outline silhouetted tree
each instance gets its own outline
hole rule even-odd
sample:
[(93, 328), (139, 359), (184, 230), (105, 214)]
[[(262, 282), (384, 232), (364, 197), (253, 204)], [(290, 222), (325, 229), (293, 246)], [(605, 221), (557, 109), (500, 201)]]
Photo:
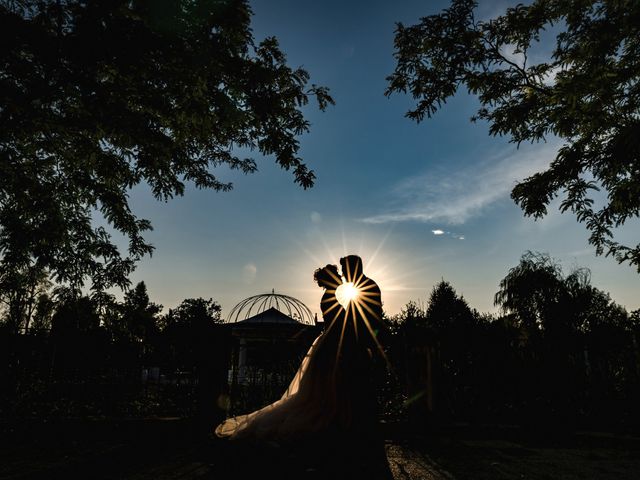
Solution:
[[(31, 265), (24, 265), (20, 268), (9, 267), (0, 269), (0, 311), (2, 315), (1, 319), (14, 334), (28, 332), (30, 323), (37, 311), (39, 298), (47, 294), (51, 286), (47, 273), (43, 270)], [(43, 303), (40, 307), (44, 307)]]
[(97, 375), (107, 359), (104, 352), (110, 339), (100, 327), (100, 317), (95, 303), (90, 297), (72, 289), (58, 288), (56, 292), (57, 296), (57, 305), (51, 321), (51, 341), (53, 349), (51, 364), (51, 370), (57, 377), (69, 380), (87, 382), (92, 376)]
[(70, 293), (60, 294), (56, 309), (52, 319), (52, 334), (57, 335), (62, 335), (72, 332), (88, 332), (97, 330), (100, 325), (100, 317), (96, 309), (95, 304), (90, 297), (82, 295), (74, 296)]
[(198, 298), (191, 298), (183, 300), (176, 308), (170, 310), (163, 320), (164, 328), (174, 325), (186, 326), (193, 329), (212, 324), (219, 324), (223, 322), (221, 315), (221, 306), (211, 298), (207, 300), (200, 297)]
[(222, 326), (221, 307), (214, 299), (191, 298), (183, 300), (176, 308), (172, 309), (163, 318), (162, 344), (169, 353), (169, 363), (173, 368), (189, 372), (196, 378), (198, 385), (196, 389), (197, 409), (201, 433), (206, 436), (210, 434), (212, 426), (223, 419), (226, 413), (218, 399), (226, 386), (230, 344), (229, 331)]
[(146, 284), (142, 281), (126, 293), (120, 308), (123, 323), (126, 327), (130, 339), (142, 343), (148, 342), (151, 337), (159, 331), (158, 322), (159, 318), (159, 314), (162, 310), (162, 305), (151, 302), (147, 290)]
[(475, 381), (477, 363), (476, 359), (480, 346), (476, 338), (479, 327), (479, 314), (471, 309), (464, 298), (458, 295), (450, 283), (443, 280), (433, 287), (426, 308), (416, 302), (409, 302), (394, 320), (396, 327), (393, 341), (394, 349), (393, 353), (400, 377), (406, 384), (406, 406), (412, 419), (419, 424), (433, 420), (440, 420), (457, 415), (463, 416), (469, 412), (470, 404), (474, 403), (475, 396), (469, 393)]
[(640, 309), (638, 309), (633, 311), (629, 314), (629, 318), (628, 325), (630, 330), (637, 333), (640, 333)]
[(54, 301), (48, 293), (40, 293), (36, 300), (35, 310), (31, 326), (31, 331), (34, 331), (39, 334), (46, 333), (51, 329), (52, 318), (56, 305)]
[(458, 294), (450, 283), (443, 280), (434, 286), (430, 295), (427, 308), (425, 314), (425, 322), (437, 332), (445, 334), (453, 334), (459, 337), (466, 333), (467, 330), (475, 324), (477, 313), (471, 310), (465, 299)]
[[(640, 48), (640, 3), (635, 0), (591, 0), (579, 2), (560, 0), (535, 0), (529, 4), (507, 8), (504, 14), (486, 21), (475, 19), (475, 0), (452, 0), (450, 7), (439, 14), (424, 17), (418, 24), (408, 27), (398, 23), (395, 36), (396, 69), (390, 77), (386, 94), (409, 92), (418, 103), (406, 116), (417, 121), (430, 117), (462, 86), (478, 96), (481, 106), (472, 120), (487, 120), (492, 135), (506, 135), (513, 143), (534, 142), (557, 136), (565, 142), (548, 169), (519, 182), (512, 191), (512, 197), (528, 216), (543, 217), (551, 201), (560, 194), (564, 196), (560, 210), (574, 212), (579, 222), (585, 222), (597, 254), (613, 255), (619, 263), (627, 262), (640, 270), (640, 245), (625, 246), (614, 240), (614, 229), (640, 214), (640, 64), (637, 59)], [(544, 45), (544, 31), (552, 26), (557, 33), (553, 50), (547, 61), (532, 62)], [(607, 194), (601, 208), (595, 208), (591, 191), (601, 189)]]
[(456, 291), (450, 283), (443, 280), (433, 287), (425, 314), (425, 322), (432, 327), (439, 345), (440, 369), (437, 377), (437, 402), (441, 413), (445, 416), (455, 416), (468, 418), (475, 400), (476, 395), (473, 387), (477, 380), (477, 354), (480, 346), (477, 342), (478, 324), (478, 313), (472, 310), (464, 298), (458, 295)]
[(621, 393), (637, 383), (633, 358), (632, 340), (628, 333), (629, 323), (625, 309), (614, 302), (607, 293), (591, 286), (589, 269), (576, 268), (568, 275), (563, 275), (560, 265), (546, 254), (526, 252), (522, 257), (518, 266), (514, 267), (500, 283), (500, 289), (495, 297), (496, 304), (513, 317), (526, 333), (525, 340), (519, 347), (522, 362), (521, 377), (528, 380), (520, 385), (523, 405), (533, 425), (553, 423), (557, 426), (578, 422), (580, 415), (597, 415), (596, 410), (613, 408), (617, 401), (624, 402), (633, 397), (629, 393)]
[(421, 330), (423, 333), (428, 331), (429, 327), (426, 322), (426, 309), (421, 302), (409, 301), (406, 305), (402, 307), (400, 313), (391, 319), (389, 323), (393, 326), (393, 332), (399, 334), (410, 330), (412, 336), (418, 335)]
[(590, 271), (585, 268), (577, 268), (565, 277), (558, 262), (545, 253), (527, 251), (522, 257), (518, 265), (510, 269), (506, 277), (500, 281), (500, 290), (495, 294), (494, 301), (506, 314), (513, 314), (516, 320), (530, 333), (544, 329), (547, 333), (561, 329), (573, 332), (581, 331), (586, 333), (599, 324), (622, 326), (627, 320), (627, 312), (612, 300), (608, 294), (592, 286), (590, 282)]
[(222, 324), (220, 305), (212, 299), (195, 298), (197, 299), (184, 299), (179, 306), (170, 310), (162, 319), (163, 330), (162, 332), (163, 342), (172, 354), (171, 362), (174, 366), (186, 369), (192, 369), (197, 365), (202, 354), (208, 350), (211, 355), (215, 326)]
[(578, 331), (585, 332), (594, 332), (600, 327), (606, 325), (617, 328), (627, 329), (629, 321), (628, 314), (624, 308), (613, 301), (609, 294), (591, 285), (589, 271), (585, 269), (579, 269), (582, 280), (576, 280), (576, 271), (563, 280), (568, 295), (567, 306), (564, 310), (566, 314), (575, 316), (573, 324)]
[(118, 302), (114, 294), (99, 290), (93, 291), (91, 297), (95, 304), (96, 308), (101, 320), (101, 324), (114, 342), (118, 343), (122, 341), (127, 341), (131, 339), (129, 328), (123, 314), (123, 303)]
[[(237, 148), (255, 150), (274, 157), (277, 164), (294, 173), (295, 181), (305, 188), (312, 186), (315, 177), (300, 157), (297, 136), (310, 130), (301, 110), (313, 95), (323, 111), (332, 100), (324, 86), (308, 85), (309, 75), (303, 68), (291, 69), (273, 36), (255, 44), (250, 26), (251, 11), (246, 0), (146, 1), (23, 0), (0, 3), (0, 179), (0, 263), (3, 268), (34, 262), (38, 269), (49, 269), (55, 280), (81, 286), (88, 275), (98, 291), (113, 285), (126, 287), (136, 261), (153, 250), (142, 236), (152, 225), (132, 212), (128, 199), (131, 188), (145, 182), (156, 199), (165, 200), (184, 193), (186, 183), (223, 192), (233, 187), (215, 176), (214, 167), (224, 166), (247, 173), (257, 171), (255, 160), (240, 157)], [(122, 256), (107, 228), (93, 221), (96, 214), (129, 240), (127, 255)]]
[(392, 415), (407, 415), (415, 428), (427, 421), (431, 412), (432, 403), (429, 394), (429, 348), (433, 348), (435, 341), (433, 333), (425, 322), (425, 308), (421, 302), (411, 301), (401, 308), (401, 312), (388, 320), (391, 327), (390, 357), (393, 367), (392, 375), (385, 391), (386, 413)]
[(500, 306), (504, 313), (513, 313), (517, 321), (530, 333), (536, 332), (548, 318), (548, 312), (553, 304), (557, 302), (561, 294), (562, 288), (562, 278), (561, 269), (557, 262), (547, 254), (528, 251), (522, 256), (518, 265), (510, 269), (506, 277), (500, 281), (500, 288), (494, 298), (494, 304)]

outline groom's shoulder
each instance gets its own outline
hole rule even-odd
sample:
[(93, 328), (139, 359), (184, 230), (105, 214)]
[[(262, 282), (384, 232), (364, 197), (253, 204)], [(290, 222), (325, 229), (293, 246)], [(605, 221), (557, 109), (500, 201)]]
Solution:
[(378, 282), (376, 282), (370, 278), (366, 277), (365, 284), (369, 290), (380, 291), (380, 289), (377, 283)]

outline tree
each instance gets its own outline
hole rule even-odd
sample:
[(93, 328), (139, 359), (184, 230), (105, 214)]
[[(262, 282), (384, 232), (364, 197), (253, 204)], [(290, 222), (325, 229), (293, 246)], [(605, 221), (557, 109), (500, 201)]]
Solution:
[(591, 332), (602, 326), (613, 327), (625, 327), (628, 321), (626, 310), (612, 300), (609, 294), (591, 285), (589, 269), (577, 268), (565, 276), (559, 263), (547, 254), (529, 251), (522, 255), (518, 265), (510, 269), (507, 275), (500, 281), (499, 289), (494, 298), (494, 304), (501, 307), (504, 312), (514, 316), (518, 324), (526, 329), (528, 333), (544, 331), (548, 339), (550, 334), (562, 337), (578, 332)]
[(522, 255), (518, 265), (510, 269), (507, 275), (500, 282), (498, 291), (494, 297), (494, 304), (500, 307), (505, 313), (515, 315), (518, 323), (531, 333), (537, 331), (548, 318), (551, 305), (557, 303), (562, 294), (562, 271), (560, 265), (547, 254), (529, 251)]
[(591, 285), (589, 269), (584, 268), (575, 270), (564, 279), (565, 297), (566, 307), (564, 311), (565, 316), (573, 318), (572, 326), (579, 331), (594, 333), (603, 327), (608, 328), (625, 329), (629, 327), (630, 319), (625, 308), (613, 301), (609, 294)]
[(0, 270), (0, 311), (4, 311), (4, 321), (14, 334), (27, 333), (34, 316), (44, 314), (43, 309), (47, 303), (47, 293), (51, 285), (46, 272), (42, 270), (32, 267), (23, 269), (5, 268)]
[(632, 311), (629, 316), (629, 323), (631, 328), (636, 331), (640, 331), (640, 309), (635, 309), (637, 310)]
[(147, 290), (146, 284), (142, 281), (137, 284), (135, 288), (130, 290), (125, 294), (123, 302), (120, 307), (122, 319), (130, 338), (142, 343), (148, 342), (149, 339), (153, 334), (158, 332), (158, 316), (162, 309), (162, 305), (151, 302)]
[(197, 330), (215, 324), (219, 324), (223, 323), (221, 316), (221, 306), (211, 298), (207, 300), (203, 298), (190, 298), (182, 301), (175, 309), (171, 309), (164, 320), (165, 328), (176, 325), (190, 329)]
[(42, 293), (37, 296), (32, 322), (30, 328), (32, 332), (34, 331), (38, 334), (49, 332), (51, 328), (52, 318), (56, 307), (55, 303), (48, 293)]
[(76, 338), (78, 334), (85, 334), (94, 332), (98, 330), (100, 326), (100, 317), (97, 311), (95, 302), (89, 297), (85, 295), (81, 295), (77, 292), (67, 290), (57, 292), (57, 306), (54, 314), (53, 314), (51, 330), (54, 337), (62, 338), (65, 337)]
[(474, 325), (477, 315), (471, 309), (466, 301), (462, 296), (458, 296), (457, 292), (449, 282), (442, 280), (433, 287), (425, 314), (425, 320), (427, 324), (433, 327), (436, 331), (449, 333), (454, 335), (461, 335), (468, 333), (468, 329)]
[[(251, 11), (246, 0), (217, 1), (211, 0), (147, 1), (25, 0), (0, 3), (0, 164), (0, 262), (2, 267), (31, 265), (50, 271), (56, 281), (81, 286), (89, 275), (96, 291), (112, 286), (127, 287), (136, 261), (154, 249), (142, 236), (151, 226), (147, 220), (138, 218), (129, 206), (129, 191), (138, 184), (147, 184), (155, 198), (164, 201), (184, 193), (186, 183), (223, 192), (233, 187), (213, 173), (218, 166), (252, 173), (258, 169), (255, 160), (239, 156), (252, 149), (273, 157), (282, 168), (293, 171), (295, 181), (305, 188), (312, 186), (315, 177), (300, 157), (297, 137), (310, 129), (301, 109), (315, 96), (321, 111), (332, 101), (325, 87), (309, 85), (309, 75), (303, 68), (290, 68), (274, 37), (255, 44), (250, 26)], [(112, 240), (114, 231), (128, 238), (128, 253), (123, 256)]]
[(470, 308), (466, 300), (460, 296), (449, 282), (441, 280), (431, 291), (424, 319), (425, 324), (429, 326), (434, 335), (432, 341), (438, 345), (438, 352), (436, 358), (430, 357), (430, 361), (436, 360), (438, 364), (433, 374), (436, 380), (436, 405), (440, 405), (441, 415), (456, 414), (463, 414), (470, 411), (470, 404), (474, 395), (470, 395), (470, 390), (476, 379), (478, 324), (478, 314)]
[(427, 341), (431, 342), (435, 340), (463, 344), (470, 339), (471, 331), (478, 323), (479, 315), (476, 311), (471, 309), (464, 297), (460, 296), (449, 282), (442, 280), (432, 288), (426, 309), (421, 303), (410, 301), (393, 321), (395, 332), (404, 331), (413, 342), (420, 343)]
[[(472, 0), (452, 0), (451, 7), (438, 14), (422, 18), (419, 24), (408, 27), (398, 23), (395, 38), (397, 66), (390, 77), (386, 95), (409, 92), (417, 101), (415, 108), (406, 114), (417, 122), (431, 116), (461, 87), (478, 96), (481, 106), (472, 120), (487, 120), (491, 135), (507, 136), (514, 143), (542, 141), (553, 135), (565, 142), (548, 168), (518, 183), (512, 191), (512, 197), (528, 217), (543, 218), (551, 201), (562, 194), (561, 212), (574, 212), (578, 221), (585, 223), (597, 254), (613, 255), (620, 264), (626, 262), (640, 270), (640, 244), (626, 247), (614, 239), (615, 228), (640, 215), (640, 61), (640, 3), (634, 0), (589, 0), (585, 1), (553, 0), (535, 0), (528, 5), (519, 4), (494, 19), (483, 21), (475, 19), (476, 2)], [(540, 55), (539, 47), (545, 31), (549, 26), (558, 31), (552, 53), (546, 62), (532, 63), (529, 58)], [(601, 189), (607, 197), (597, 208), (592, 193)]]
[(183, 300), (179, 306), (169, 310), (168, 314), (163, 317), (162, 321), (163, 325), (162, 336), (166, 351), (170, 352), (171, 358), (170, 364), (184, 369), (203, 368), (211, 361), (212, 355), (221, 356), (221, 344), (225, 339), (220, 326), (223, 322), (221, 315), (221, 307), (214, 299), (192, 298)]

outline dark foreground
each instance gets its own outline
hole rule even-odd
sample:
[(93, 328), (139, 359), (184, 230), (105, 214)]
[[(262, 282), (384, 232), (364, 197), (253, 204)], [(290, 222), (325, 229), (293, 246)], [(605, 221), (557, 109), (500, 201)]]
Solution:
[[(0, 479), (59, 479), (81, 478), (104, 479), (192, 479), (251, 478), (287, 478), (312, 479), (350, 477), (348, 465), (341, 470), (341, 462), (348, 461), (350, 451), (348, 446), (335, 452), (334, 458), (318, 458), (313, 449), (299, 446), (297, 451), (270, 445), (259, 448), (237, 448), (226, 443), (204, 438), (187, 421), (167, 419), (147, 421), (36, 423), (13, 426), (3, 425), (0, 458)], [(407, 435), (395, 429), (386, 432), (385, 447), (387, 460), (394, 479), (498, 479), (640, 479), (640, 437), (599, 432), (582, 432), (560, 435), (528, 434), (517, 429), (501, 428), (458, 428), (445, 429), (427, 436)], [(371, 455), (370, 469), (378, 468), (376, 457)]]

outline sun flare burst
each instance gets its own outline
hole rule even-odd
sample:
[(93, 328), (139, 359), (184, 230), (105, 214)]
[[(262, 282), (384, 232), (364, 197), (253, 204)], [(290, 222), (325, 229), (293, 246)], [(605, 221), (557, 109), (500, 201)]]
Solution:
[(353, 282), (347, 282), (338, 286), (336, 290), (336, 298), (341, 305), (346, 309), (352, 301), (356, 300), (360, 293), (360, 289), (355, 286)]
[[(296, 281), (310, 284), (304, 291), (305, 299), (320, 319), (323, 315), (319, 308), (315, 307), (319, 293), (317, 285), (308, 281), (308, 273), (323, 265), (337, 263), (337, 259), (352, 253), (358, 253), (363, 260), (363, 269), (367, 276), (374, 279), (384, 294), (385, 311), (390, 314), (399, 312), (411, 295), (416, 295), (416, 291), (423, 291), (425, 287), (407, 287), (407, 281), (415, 282), (416, 277), (430, 277), (422, 261), (417, 262), (415, 258), (408, 258), (396, 245), (388, 246), (389, 241), (392, 237), (392, 227), (384, 232), (365, 230), (356, 225), (344, 226), (332, 226), (324, 225), (322, 229), (315, 228), (311, 239), (301, 239), (292, 231), (291, 238), (299, 247), (299, 261), (291, 264), (302, 264), (306, 267), (296, 271)], [(335, 279), (337, 285), (349, 280), (340, 277)], [(336, 302), (337, 307), (347, 308), (347, 306)], [(355, 308), (357, 302), (351, 301), (350, 306)], [(298, 272), (308, 272), (303, 275)]]

